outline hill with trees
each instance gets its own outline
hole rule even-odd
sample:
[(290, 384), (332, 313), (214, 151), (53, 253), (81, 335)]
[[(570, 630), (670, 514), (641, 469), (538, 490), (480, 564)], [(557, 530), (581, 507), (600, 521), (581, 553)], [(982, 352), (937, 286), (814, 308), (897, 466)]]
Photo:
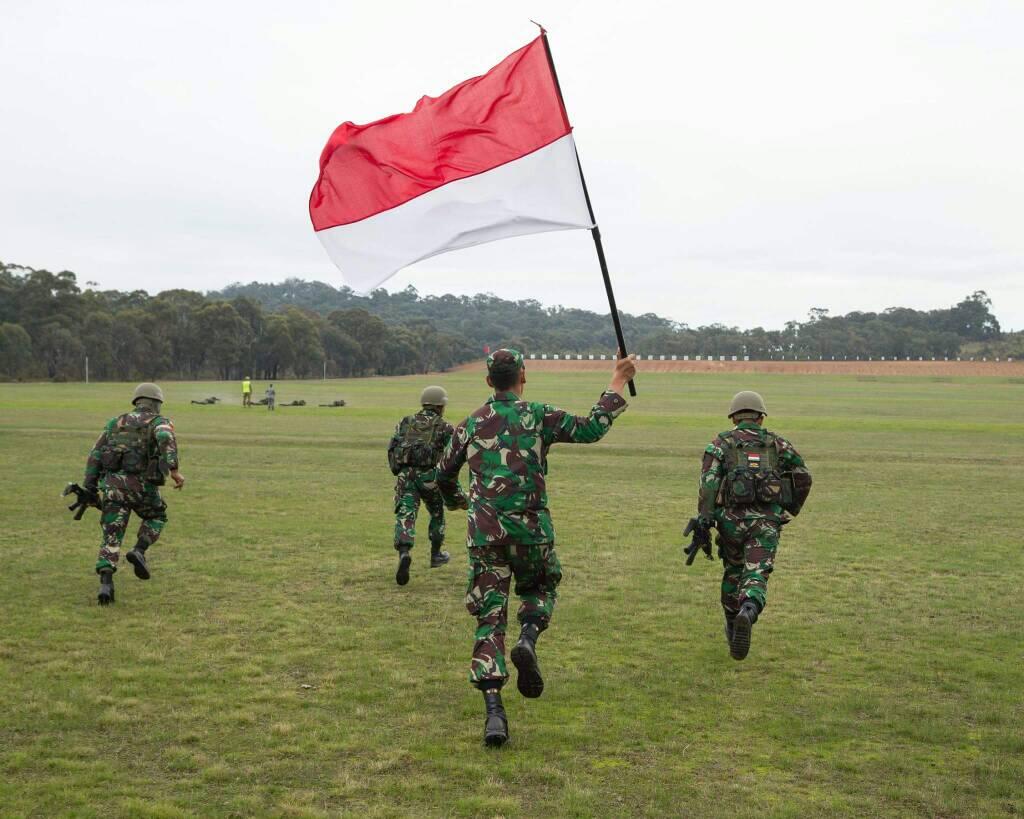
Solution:
[[(80, 380), (88, 357), (91, 378), (99, 380), (238, 378), (244, 375), (267, 378), (331, 376), (392, 375), (443, 370), (480, 356), (484, 347), (514, 346), (528, 352), (584, 354), (612, 352), (615, 341), (609, 316), (579, 309), (544, 305), (533, 299), (510, 301), (486, 293), (473, 296), (420, 296), (413, 287), (392, 293), (382, 289), (363, 297), (344, 287), (292, 279), (279, 284), (236, 284), (207, 294), (181, 289), (159, 292), (82, 289), (72, 271), (56, 273), (0, 262), (0, 379)], [(832, 317), (826, 309), (814, 309), (806, 321), (789, 320), (781, 329), (744, 329), (715, 324), (692, 327), (652, 314), (620, 316), (631, 351), (669, 355), (746, 355), (753, 359), (788, 357), (953, 357), (968, 349), (974, 354), (1024, 355), (1024, 334), (1002, 334), (987, 294), (979, 289), (951, 308), (924, 311), (895, 307), (879, 313), (855, 312)]]

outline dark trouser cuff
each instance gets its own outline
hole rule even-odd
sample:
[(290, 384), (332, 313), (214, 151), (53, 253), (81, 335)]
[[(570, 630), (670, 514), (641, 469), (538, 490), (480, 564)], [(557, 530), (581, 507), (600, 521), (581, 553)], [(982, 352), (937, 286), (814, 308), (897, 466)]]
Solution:
[(490, 690), (500, 690), (504, 684), (504, 679), (500, 678), (492, 679), (479, 680), (475, 682), (475, 685), (482, 693)]
[(539, 632), (543, 632), (549, 626), (549, 620), (541, 615), (535, 615), (531, 614), (521, 618), (520, 619), (520, 626), (524, 627), (529, 625), (533, 625), (537, 627)]
[(396, 551), (409, 550), (413, 549), (413, 544), (409, 543), (395, 543), (394, 547)]

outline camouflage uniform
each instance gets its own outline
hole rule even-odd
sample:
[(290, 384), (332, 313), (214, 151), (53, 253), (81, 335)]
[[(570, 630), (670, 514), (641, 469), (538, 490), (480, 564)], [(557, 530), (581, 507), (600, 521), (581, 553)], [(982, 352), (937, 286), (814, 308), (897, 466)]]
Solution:
[[(438, 465), (439, 479), (454, 479), (463, 465), (468, 462), (471, 478), (467, 542), (470, 561), (466, 608), (478, 620), (468, 680), (482, 690), (500, 688), (508, 676), (504, 651), (510, 581), (515, 576), (515, 592), (521, 602), (518, 615), (520, 625), (534, 624), (539, 632), (547, 628), (555, 603), (562, 570), (554, 546), (554, 533), (545, 485), (548, 451), (554, 443), (592, 443), (601, 439), (627, 404), (617, 393), (605, 392), (587, 416), (576, 416), (547, 404), (524, 401), (511, 392), (498, 392), (457, 427)], [(513, 351), (498, 351), (488, 360), (489, 370), (495, 354), (514, 352), (521, 368), (523, 358)]]
[[(144, 398), (136, 401), (135, 410), (110, 420), (93, 447), (87, 460), (84, 484), (86, 490), (100, 493), (102, 542), (96, 566), (97, 573), (106, 569), (116, 571), (122, 543), (131, 512), (135, 512), (142, 521), (137, 534), (138, 546), (143, 552), (158, 539), (167, 521), (166, 507), (158, 488), (170, 472), (178, 468), (179, 462), (173, 424), (168, 418), (159, 414), (159, 403)], [(141, 472), (107, 471), (103, 465), (103, 452), (116, 430), (125, 427), (147, 427), (149, 468), (143, 467)]]
[(773, 567), (782, 525), (791, 520), (780, 502), (753, 502), (748, 505), (732, 506), (724, 504), (723, 480), (726, 476), (726, 450), (732, 442), (742, 449), (745, 444), (770, 445), (773, 440), (780, 472), (806, 475), (809, 490), (809, 473), (802, 458), (790, 442), (750, 421), (741, 421), (731, 430), (720, 434), (705, 448), (699, 490), (699, 516), (713, 521), (718, 531), (716, 542), (725, 568), (721, 588), (721, 602), (728, 619), (734, 616), (746, 600), (753, 600), (760, 612), (766, 605), (767, 583)]
[(394, 549), (412, 548), (415, 540), (415, 527), (421, 500), (430, 514), (428, 534), (433, 550), (438, 550), (445, 539), (445, 497), (456, 497), (462, 494), (456, 479), (448, 481), (444, 487), (445, 495), (439, 485), (435, 468), (401, 464), (396, 460), (399, 446), (405, 438), (409, 426), (418, 420), (430, 421), (437, 418), (436, 447), (431, 459), (434, 463), (451, 439), (453, 428), (451, 424), (443, 420), (433, 408), (424, 407), (418, 413), (401, 419), (389, 443), (388, 458), (392, 473), (396, 476), (394, 508), (396, 519), (394, 538)]

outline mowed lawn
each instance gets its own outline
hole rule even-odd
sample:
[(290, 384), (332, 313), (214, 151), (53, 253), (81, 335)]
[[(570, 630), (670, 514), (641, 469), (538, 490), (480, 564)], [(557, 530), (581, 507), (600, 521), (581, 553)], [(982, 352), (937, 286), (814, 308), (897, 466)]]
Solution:
[[(442, 382), (451, 394), (450, 417), (457, 421), (487, 398), (481, 374), (278, 384), (278, 401), (347, 399), (346, 408), (241, 408), (237, 384), (165, 383), (166, 411), (176, 421), (187, 488), (168, 492), (170, 523), (151, 553), (152, 581), (118, 572), (116, 606), (98, 608), (93, 564), (100, 537), (95, 509), (75, 524), (58, 494), (67, 480), (79, 480), (90, 445), (106, 420), (126, 408), (133, 384), (0, 385), (0, 540), (4, 554), (0, 610), (0, 816), (249, 816), (1008, 816), (1024, 814), (1024, 614), (1020, 524), (1024, 482), (1024, 383), (1019, 379), (899, 379), (815, 376), (639, 374), (640, 395), (601, 444), (553, 449), (549, 485), (564, 578), (553, 624), (538, 643), (547, 685), (543, 698), (525, 702), (511, 685), (505, 690), (512, 742), (497, 752), (482, 748), (482, 698), (466, 681), (474, 622), (465, 611), (465, 524), (457, 512), (449, 522), (450, 566), (428, 571), (424, 525), (408, 587), (394, 584), (392, 481), (384, 456), (388, 436), (428, 383)], [(718, 599), (719, 562), (683, 566), (680, 530), (694, 509), (700, 455), (707, 440), (727, 426), (723, 413), (734, 390), (762, 390), (772, 413), (770, 426), (793, 440), (814, 472), (815, 487), (803, 515), (787, 527), (749, 659), (737, 664), (727, 654)], [(599, 374), (532, 374), (526, 395), (585, 413), (608, 381)], [(218, 407), (188, 404), (209, 394), (226, 399)]]

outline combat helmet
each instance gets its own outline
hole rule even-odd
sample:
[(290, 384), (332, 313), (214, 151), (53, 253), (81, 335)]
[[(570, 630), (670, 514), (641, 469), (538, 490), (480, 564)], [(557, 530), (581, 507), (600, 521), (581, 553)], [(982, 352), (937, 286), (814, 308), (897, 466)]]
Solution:
[(133, 404), (141, 398), (148, 398), (162, 403), (164, 400), (163, 392), (159, 386), (150, 382), (146, 382), (140, 384), (135, 388), (132, 399)]
[(744, 411), (755, 412), (762, 415), (767, 416), (767, 410), (763, 398), (759, 393), (752, 391), (741, 391), (734, 396), (730, 404), (729, 410), (727, 414), (730, 418), (736, 414)]
[(446, 406), (448, 402), (448, 396), (446, 391), (443, 387), (437, 386), (428, 386), (422, 391), (420, 401), (421, 405), (426, 406)]

